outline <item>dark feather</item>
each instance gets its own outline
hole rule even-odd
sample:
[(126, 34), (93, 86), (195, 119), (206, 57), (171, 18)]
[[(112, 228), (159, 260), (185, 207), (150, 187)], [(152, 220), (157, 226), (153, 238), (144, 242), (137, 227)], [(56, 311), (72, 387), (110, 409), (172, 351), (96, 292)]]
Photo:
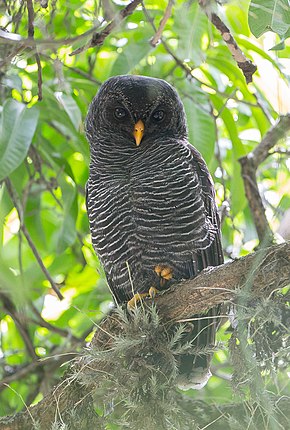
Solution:
[[(86, 121), (86, 131), (91, 150), (90, 175), (87, 186), (87, 206), (93, 245), (104, 267), (108, 283), (116, 301), (120, 303), (130, 300), (134, 293), (145, 293), (153, 286), (160, 287), (160, 279), (153, 269), (158, 265), (172, 267), (173, 279), (167, 286), (182, 279), (194, 278), (204, 267), (220, 265), (223, 261), (220, 232), (220, 223), (215, 202), (215, 194), (212, 180), (206, 165), (199, 152), (187, 142), (187, 130), (184, 109), (180, 99), (175, 90), (165, 81), (145, 77), (121, 76), (109, 79), (102, 87), (90, 107)], [(195, 339), (194, 346), (214, 345), (217, 319), (210, 318), (195, 322), (186, 339)], [(190, 381), (193, 367), (208, 368), (211, 354), (201, 357), (186, 355), (181, 358), (180, 369)], [(134, 124), (140, 119), (145, 123), (145, 132), (140, 147), (136, 146), (133, 136)], [(161, 109), (165, 117), (159, 125), (154, 122), (153, 114)], [(122, 108), (125, 113), (124, 120), (120, 121), (113, 116), (116, 108)], [(210, 312), (209, 317), (219, 313), (217, 309)]]

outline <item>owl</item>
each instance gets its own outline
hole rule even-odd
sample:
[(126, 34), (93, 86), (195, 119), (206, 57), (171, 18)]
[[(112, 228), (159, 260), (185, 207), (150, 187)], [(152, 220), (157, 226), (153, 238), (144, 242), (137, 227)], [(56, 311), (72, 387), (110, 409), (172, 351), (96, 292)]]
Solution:
[[(120, 304), (127, 302), (130, 308), (146, 295), (153, 296), (158, 292), (183, 279), (194, 278), (204, 267), (222, 265), (223, 259), (219, 218), (216, 207), (214, 186), (206, 164), (201, 155), (188, 141), (188, 131), (184, 107), (176, 90), (164, 80), (141, 76), (126, 75), (113, 77), (107, 80), (101, 87), (90, 105), (85, 124), (86, 135), (90, 145), (91, 160), (86, 190), (87, 198), (87, 209), (93, 246), (104, 269), (109, 287), (116, 302)], [(204, 387), (211, 374), (209, 369), (211, 354), (185, 354), (180, 358), (178, 384), (183, 389)], [(214, 346), (218, 321), (218, 309), (214, 309), (200, 319), (193, 316), (193, 323), (186, 337), (198, 347)]]

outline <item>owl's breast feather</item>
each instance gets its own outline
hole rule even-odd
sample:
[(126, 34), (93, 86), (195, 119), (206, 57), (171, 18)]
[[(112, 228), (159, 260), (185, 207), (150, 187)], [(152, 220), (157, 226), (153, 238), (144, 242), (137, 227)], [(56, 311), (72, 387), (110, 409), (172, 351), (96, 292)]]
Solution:
[(202, 199), (200, 183), (191, 163), (191, 155), (187, 148), (183, 148), (179, 151), (170, 151), (163, 147), (163, 151), (156, 154), (148, 153), (148, 156), (138, 160), (131, 170), (129, 188), (133, 219), (136, 226), (136, 233), (139, 241), (149, 246), (167, 247), (171, 245), (181, 251), (198, 247), (205, 241), (208, 235), (209, 228), (205, 213), (204, 204)]

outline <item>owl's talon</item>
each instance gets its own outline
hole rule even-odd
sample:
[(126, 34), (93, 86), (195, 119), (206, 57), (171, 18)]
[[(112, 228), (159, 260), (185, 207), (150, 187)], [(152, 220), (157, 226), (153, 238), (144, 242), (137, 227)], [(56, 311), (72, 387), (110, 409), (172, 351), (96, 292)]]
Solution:
[(163, 287), (165, 286), (166, 282), (166, 281), (171, 280), (173, 276), (172, 270), (173, 269), (167, 266), (163, 266), (157, 265), (154, 269), (155, 273), (160, 277), (160, 286)]
[(159, 286), (163, 288), (166, 284), (167, 280), (166, 282), (166, 279), (162, 278), (160, 278), (159, 284), (161, 285)]
[(148, 297), (148, 293), (136, 293), (127, 303), (127, 309), (130, 310), (131, 310), (137, 307), (138, 302), (142, 301), (143, 298)]
[(148, 293), (138, 293), (134, 294), (133, 298), (128, 301), (127, 304), (127, 309), (130, 310), (131, 310), (137, 307), (138, 302), (141, 302), (143, 298), (149, 297), (153, 300), (155, 297), (158, 291), (155, 287), (150, 287)]
[(154, 287), (152, 287), (150, 288), (148, 293), (151, 299), (153, 300), (158, 292), (158, 290)]
[(169, 267), (165, 267), (161, 272), (161, 277), (167, 280), (168, 280), (172, 279), (173, 275), (172, 274), (172, 269)]
[(159, 265), (155, 266), (154, 270), (158, 276), (160, 276), (163, 269), (163, 267)]

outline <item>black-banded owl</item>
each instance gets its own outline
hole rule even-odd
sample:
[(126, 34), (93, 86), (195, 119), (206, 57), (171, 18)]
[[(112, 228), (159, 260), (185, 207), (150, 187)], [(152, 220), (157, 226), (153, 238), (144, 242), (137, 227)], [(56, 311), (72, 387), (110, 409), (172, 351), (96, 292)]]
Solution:
[[(188, 141), (187, 125), (183, 105), (175, 89), (163, 80), (140, 76), (117, 76), (107, 80), (101, 87), (92, 102), (86, 120), (85, 129), (91, 152), (90, 172), (87, 187), (87, 207), (93, 246), (104, 268), (109, 286), (117, 303), (127, 302), (131, 305), (137, 297), (168, 287), (174, 282), (195, 277), (203, 268), (223, 264), (219, 219), (215, 202), (215, 194), (211, 176), (201, 155)], [(179, 364), (179, 387), (184, 388), (200, 388), (205, 385), (210, 375), (209, 367), (210, 355), (195, 357), (184, 355)], [(197, 346), (214, 345), (217, 324), (216, 309), (208, 317), (194, 322), (190, 336)]]

